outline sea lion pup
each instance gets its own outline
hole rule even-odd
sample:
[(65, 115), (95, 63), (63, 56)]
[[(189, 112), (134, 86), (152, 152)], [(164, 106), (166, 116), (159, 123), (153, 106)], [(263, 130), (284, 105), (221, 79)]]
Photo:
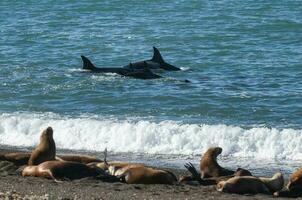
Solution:
[(144, 165), (140, 164), (130, 164), (122, 166), (123, 165), (110, 165), (107, 161), (107, 149), (105, 149), (104, 153), (105, 155), (104, 162), (107, 166), (109, 173), (109, 174), (113, 175), (117, 177), (123, 182), (130, 184), (173, 184), (177, 182), (177, 179), (175, 175), (171, 172), (167, 170), (154, 169), (150, 167), (145, 167)]
[(53, 139), (53, 129), (50, 127), (48, 127), (42, 132), (40, 137), (40, 141), (39, 145), (35, 148), (31, 154), (30, 159), (29, 157), (28, 165), (37, 165), (46, 161), (48, 161), (55, 160), (56, 152), (56, 148), (55, 143)]
[(201, 178), (218, 177), (222, 176), (226, 176), (233, 175), (234, 173), (234, 171), (226, 169), (220, 166), (217, 162), (217, 156), (222, 153), (222, 148), (218, 147), (210, 147), (205, 153), (200, 161), (200, 168)]
[(278, 173), (274, 174), (272, 178), (259, 178), (251, 176), (236, 176), (225, 181), (221, 181), (216, 185), (216, 189), (219, 191), (223, 192), (241, 194), (255, 194), (260, 193), (267, 194), (271, 194), (277, 190), (281, 190), (282, 186), (280, 187), (281, 184), (284, 183), (283, 177), (281, 173), (277, 172)]
[(22, 172), (22, 176), (31, 176), (48, 178), (53, 179), (56, 181), (67, 179), (71, 180), (76, 179), (80, 179), (80, 178), (96, 176), (100, 174), (105, 174), (105, 172), (101, 170), (87, 166), (87, 165), (78, 162), (66, 161), (47, 161), (35, 166), (28, 166), (24, 168)]

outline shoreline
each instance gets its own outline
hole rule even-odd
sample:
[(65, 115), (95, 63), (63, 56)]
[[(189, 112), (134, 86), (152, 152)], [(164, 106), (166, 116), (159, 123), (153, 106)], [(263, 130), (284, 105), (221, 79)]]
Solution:
[[(161, 185), (157, 184), (153, 185), (131, 184), (127, 184), (118, 182), (112, 183), (102, 181), (95, 178), (86, 178), (70, 181), (65, 181), (58, 183), (48, 179), (37, 177), (22, 177), (20, 173), (20, 168), (11, 172), (5, 172), (5, 167), (1, 166), (5, 160), (0, 163), (0, 199), (17, 197), (23, 199), (190, 199), (194, 200), (201, 199), (224, 199), (228, 200), (251, 199), (270, 199), (274, 196), (261, 194), (253, 195), (242, 195), (222, 193), (217, 191), (214, 185), (210, 186), (202, 186), (196, 183), (190, 184), (179, 183), (174, 185)], [(182, 169), (170, 169), (178, 177), (180, 175), (187, 174), (189, 173)], [(0, 149), (0, 152), (7, 151), (13, 151), (13, 149), (8, 150)], [(280, 199), (287, 199), (285, 198), (277, 198)]]

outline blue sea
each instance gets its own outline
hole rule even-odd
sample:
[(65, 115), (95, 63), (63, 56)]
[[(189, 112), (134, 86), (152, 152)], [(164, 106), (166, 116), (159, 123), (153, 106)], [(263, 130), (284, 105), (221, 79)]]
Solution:
[[(1, 0), (0, 5), (0, 146), (16, 147), (26, 149), (37, 145), (41, 131), (48, 126), (54, 127), (54, 137), (58, 149), (86, 152), (102, 156), (101, 153), (106, 146), (116, 159), (144, 162), (159, 166), (183, 168), (183, 164), (190, 161), (197, 165), (202, 154), (208, 147), (219, 146), (223, 148), (223, 154), (218, 158), (221, 165), (229, 168), (244, 167), (257, 174), (269, 175), (277, 170), (288, 174), (301, 165), (302, 157), (302, 3), (298, 1), (252, 1), (248, 0), (200, 1), (144, 1), (98, 1), (94, 0), (74, 1), (65, 0), (59, 1), (42, 0), (18, 1)], [(165, 61), (183, 70), (174, 72), (156, 72), (165, 78), (153, 80), (142, 80), (111, 74), (98, 74), (88, 73), (82, 69), (81, 55), (87, 56), (98, 67), (121, 67), (131, 62), (151, 59), (153, 55), (153, 45), (159, 49)], [(185, 78), (191, 83), (184, 83)]]

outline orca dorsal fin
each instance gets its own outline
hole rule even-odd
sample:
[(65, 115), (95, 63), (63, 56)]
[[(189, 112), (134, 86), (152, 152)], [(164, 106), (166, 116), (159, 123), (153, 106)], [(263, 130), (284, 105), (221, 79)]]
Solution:
[(153, 47), (154, 53), (154, 54), (151, 60), (158, 63), (164, 63), (164, 61), (159, 51), (156, 47)]
[(91, 62), (88, 58), (82, 55), (81, 56), (83, 63), (83, 69), (92, 70), (96, 68)]

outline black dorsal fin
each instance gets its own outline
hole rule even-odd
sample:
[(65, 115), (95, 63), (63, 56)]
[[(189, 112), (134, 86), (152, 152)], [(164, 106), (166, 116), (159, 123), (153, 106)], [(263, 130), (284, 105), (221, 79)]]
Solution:
[(153, 47), (154, 53), (154, 54), (151, 60), (158, 63), (164, 63), (164, 61), (159, 51), (156, 47)]
[(107, 161), (107, 148), (105, 148), (104, 153), (104, 162), (107, 167), (109, 166), (108, 162)]
[(81, 56), (83, 63), (83, 69), (92, 70), (96, 68), (91, 62), (88, 58), (82, 55)]

